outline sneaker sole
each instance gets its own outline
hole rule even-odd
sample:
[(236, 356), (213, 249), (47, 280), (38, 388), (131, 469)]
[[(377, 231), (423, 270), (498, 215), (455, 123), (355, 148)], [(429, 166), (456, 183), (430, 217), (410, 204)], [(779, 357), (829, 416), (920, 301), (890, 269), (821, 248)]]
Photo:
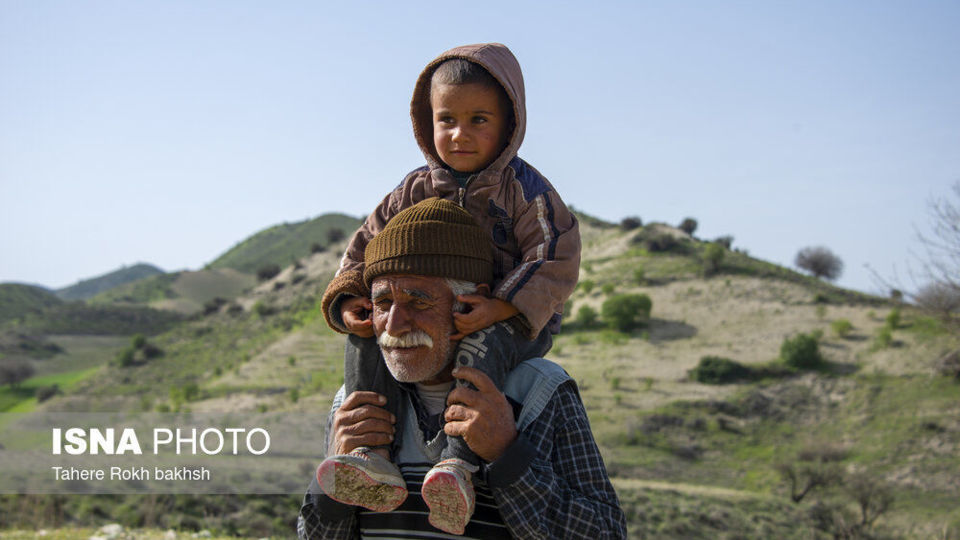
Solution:
[(464, 533), (465, 527), (470, 518), (467, 514), (468, 510), (468, 502), (458, 486), (458, 482), (451, 474), (437, 474), (430, 477), (429, 481), (424, 483), (420, 492), (430, 511), (428, 520), (431, 525), (447, 533), (460, 535)]
[(406, 488), (382, 483), (374, 479), (360, 470), (345, 464), (333, 462), (323, 462), (317, 470), (317, 479), (322, 490), (331, 498), (341, 503), (355, 506), (359, 506), (375, 512), (389, 512), (400, 506), (405, 500), (408, 494)]

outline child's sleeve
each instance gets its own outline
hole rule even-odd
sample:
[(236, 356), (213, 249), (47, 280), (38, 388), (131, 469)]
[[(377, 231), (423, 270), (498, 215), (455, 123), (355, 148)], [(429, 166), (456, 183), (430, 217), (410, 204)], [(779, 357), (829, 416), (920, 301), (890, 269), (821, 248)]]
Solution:
[(385, 197), (354, 234), (349, 241), (338, 270), (335, 276), (328, 285), (321, 300), (321, 310), (328, 325), (334, 330), (341, 333), (349, 333), (342, 320), (340, 309), (343, 301), (353, 296), (369, 296), (369, 291), (363, 282), (364, 260), (364, 251), (368, 243), (385, 225), (396, 212), (396, 192), (392, 192)]
[(511, 303), (519, 310), (529, 338), (537, 336), (554, 316), (559, 317), (564, 303), (572, 293), (577, 283), (580, 263), (580, 240), (579, 225), (574, 215), (565, 205), (555, 190), (551, 187), (518, 206), (514, 216), (514, 231), (522, 256), (521, 263), (504, 277), (494, 292), (494, 296)]

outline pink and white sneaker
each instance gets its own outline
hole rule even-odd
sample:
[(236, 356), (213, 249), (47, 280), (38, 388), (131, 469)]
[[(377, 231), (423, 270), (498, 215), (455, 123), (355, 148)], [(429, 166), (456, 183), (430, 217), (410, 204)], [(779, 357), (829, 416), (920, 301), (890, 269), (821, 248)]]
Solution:
[(403, 503), (408, 494), (405, 481), (395, 464), (366, 447), (359, 447), (350, 453), (331, 456), (325, 459), (317, 469), (317, 479), (321, 489), (332, 499), (345, 504), (363, 507), (376, 512), (388, 512), (394, 510)]
[(472, 473), (477, 471), (478, 467), (460, 459), (448, 459), (435, 464), (424, 478), (421, 494), (430, 511), (428, 519), (431, 525), (450, 534), (462, 535), (475, 510), (475, 491), (471, 481)]

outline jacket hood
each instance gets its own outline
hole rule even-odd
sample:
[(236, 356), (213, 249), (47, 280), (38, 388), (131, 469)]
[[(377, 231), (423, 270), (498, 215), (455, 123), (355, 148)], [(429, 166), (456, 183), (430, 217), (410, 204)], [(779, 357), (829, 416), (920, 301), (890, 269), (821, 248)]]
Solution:
[(515, 157), (524, 138), (526, 119), (524, 83), (520, 66), (517, 60), (507, 47), (498, 43), (488, 43), (456, 47), (445, 52), (427, 65), (417, 80), (411, 103), (411, 113), (414, 135), (431, 169), (445, 167), (436, 151), (433, 142), (432, 113), (430, 102), (430, 84), (433, 73), (440, 63), (452, 58), (461, 58), (481, 65), (500, 83), (512, 103), (515, 125), (504, 150), (480, 175), (487, 171), (501, 171)]

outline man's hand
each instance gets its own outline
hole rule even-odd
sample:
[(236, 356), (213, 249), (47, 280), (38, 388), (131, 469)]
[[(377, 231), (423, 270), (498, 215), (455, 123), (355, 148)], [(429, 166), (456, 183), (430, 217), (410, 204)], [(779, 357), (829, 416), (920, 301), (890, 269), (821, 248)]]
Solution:
[(389, 444), (393, 440), (395, 431), (394, 424), (396, 420), (394, 416), (382, 407), (386, 402), (386, 398), (374, 392), (364, 391), (355, 391), (348, 396), (334, 414), (330, 442), (329, 455), (342, 454), (348, 453), (358, 447), (363, 446), (372, 447)]
[(356, 296), (345, 300), (341, 304), (341, 318), (345, 326), (349, 332), (363, 338), (367, 338), (375, 336), (371, 320), (369, 314), (373, 307), (369, 298)]
[(459, 340), (476, 331), (487, 327), (497, 322), (508, 319), (518, 313), (518, 309), (508, 302), (497, 298), (492, 298), (477, 294), (460, 295), (456, 298), (461, 302), (469, 304), (470, 310), (466, 313), (454, 313), (454, 324), (458, 333), (451, 335), (451, 340)]
[(512, 408), (503, 393), (498, 390), (488, 376), (478, 369), (460, 366), (452, 372), (455, 377), (471, 383), (479, 390), (473, 390), (466, 387), (456, 387), (448, 396), (444, 430), (448, 436), (461, 436), (475, 454), (488, 463), (497, 460), (517, 437), (516, 425)]

